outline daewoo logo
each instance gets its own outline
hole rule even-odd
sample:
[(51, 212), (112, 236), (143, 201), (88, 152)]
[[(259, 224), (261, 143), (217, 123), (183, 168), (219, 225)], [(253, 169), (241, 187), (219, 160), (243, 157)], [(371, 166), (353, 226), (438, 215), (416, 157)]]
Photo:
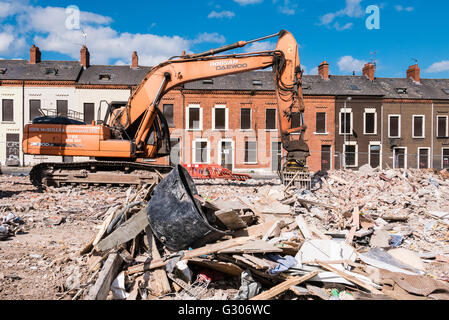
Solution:
[(247, 63), (239, 64), (239, 61), (236, 59), (232, 59), (228, 60), (211, 61), (209, 66), (213, 67), (216, 67), (216, 70), (225, 70), (230, 69), (243, 68), (247, 67)]

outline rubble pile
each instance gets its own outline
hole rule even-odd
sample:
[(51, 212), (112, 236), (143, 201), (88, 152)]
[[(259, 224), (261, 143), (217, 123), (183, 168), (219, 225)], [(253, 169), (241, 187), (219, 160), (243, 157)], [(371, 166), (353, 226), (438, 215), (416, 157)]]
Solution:
[[(170, 192), (163, 188), (165, 177), (159, 185), (144, 186), (133, 193), (127, 192), (126, 201), (110, 207), (98, 234), (87, 244), (81, 253), (88, 256), (91, 275), (90, 280), (73, 298), (86, 299), (129, 299), (245, 300), (300, 299), (347, 300), (362, 299), (393, 299), (404, 300), (449, 299), (448, 234), (447, 216), (449, 183), (446, 171), (436, 172), (429, 170), (375, 170), (365, 166), (359, 171), (336, 171), (315, 174), (312, 190), (297, 189), (294, 185), (286, 187), (273, 180), (268, 183), (254, 180), (243, 182), (231, 182), (197, 181), (186, 193), (180, 192), (172, 181), (166, 184), (174, 187)], [(173, 201), (185, 206), (190, 194), (192, 207), (199, 214), (186, 217), (173, 213), (175, 204), (168, 197), (171, 191), (174, 195)], [(164, 226), (158, 225), (157, 215), (166, 212), (167, 216)], [(194, 234), (206, 229), (202, 238)], [(155, 202), (160, 213), (152, 212)], [(182, 221), (181, 230), (175, 223)], [(185, 235), (184, 230), (195, 230)], [(160, 205), (161, 198), (166, 207)]]

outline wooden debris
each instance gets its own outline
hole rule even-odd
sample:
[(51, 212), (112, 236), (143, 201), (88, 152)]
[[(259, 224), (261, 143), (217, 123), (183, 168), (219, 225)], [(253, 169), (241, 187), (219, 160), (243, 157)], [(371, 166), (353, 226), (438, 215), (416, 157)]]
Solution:
[(314, 271), (302, 277), (298, 276), (291, 278), (256, 296), (250, 299), (251, 300), (268, 300), (284, 292), (290, 288), (290, 287), (295, 286), (310, 279), (314, 277), (318, 274), (318, 271)]
[(111, 285), (116, 276), (118, 275), (120, 266), (122, 262), (122, 259), (119, 254), (115, 253), (109, 254), (109, 256), (104, 265), (94, 286), (89, 290), (89, 294), (86, 296), (85, 300), (105, 300), (107, 297), (110, 290)]
[(229, 229), (232, 230), (238, 230), (247, 227), (247, 225), (234, 210), (227, 209), (223, 209), (215, 212), (216, 217)]

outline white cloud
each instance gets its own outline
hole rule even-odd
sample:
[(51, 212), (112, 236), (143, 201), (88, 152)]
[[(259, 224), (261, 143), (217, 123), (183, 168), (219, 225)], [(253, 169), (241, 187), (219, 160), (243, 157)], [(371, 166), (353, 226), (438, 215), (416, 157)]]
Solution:
[(346, 7), (336, 12), (328, 13), (320, 17), (320, 25), (324, 25), (330, 27), (332, 27), (340, 31), (346, 30), (352, 27), (352, 23), (347, 23), (341, 27), (339, 22), (337, 21), (332, 25), (336, 18), (341, 17), (360, 18), (364, 16), (364, 12), (360, 4), (362, 0), (346, 0)]
[(401, 5), (396, 5), (395, 8), (398, 12), (407, 11), (405, 12), (410, 12), (414, 10), (414, 7), (404, 7)]
[(234, 0), (234, 2), (238, 2), (237, 3), (244, 6), (250, 4), (255, 4), (260, 3), (264, 0)]
[[(281, 0), (282, 3), (278, 6), (278, 9), (280, 13), (287, 15), (294, 15), (298, 6), (298, 5), (296, 2), (296, 0)], [(273, 0), (273, 3), (277, 3), (279, 1), (277, 0)]]
[(226, 10), (218, 12), (214, 10), (213, 11), (209, 13), (208, 18), (220, 18), (218, 19), (224, 18), (228, 18), (230, 19), (234, 17), (235, 15), (235, 13), (231, 11)]
[[(6, 2), (0, 0), (0, 4), (7, 7), (4, 3), (8, 4), (9, 11), (16, 21), (18, 25), (8, 27), (0, 24), (0, 34), (7, 32), (0, 40), (0, 53), (12, 55), (23, 55), (31, 44), (26, 44), (26, 39), (30, 40), (30, 34), (33, 41), (43, 52), (43, 57), (45, 61), (45, 51), (52, 51), (67, 55), (74, 59), (79, 60), (80, 56), (80, 48), (84, 41), (82, 31), (87, 34), (87, 45), (91, 54), (91, 60), (92, 64), (130, 63), (132, 51), (137, 51), (139, 55), (139, 61), (141, 65), (155, 65), (173, 56), (181, 54), (183, 50), (190, 52), (193, 46), (202, 43), (225, 43), (225, 38), (217, 33), (202, 33), (195, 39), (189, 39), (175, 35), (168, 36), (145, 33), (137, 33), (119, 32), (111, 27), (112, 18), (91, 12), (80, 11), (80, 30), (71, 30), (66, 27), (66, 15), (65, 8), (59, 7), (43, 7), (21, 4), (20, 10), (15, 10), (19, 5), (13, 8), (10, 7), (12, 3)], [(14, 40), (11, 45), (11, 40), (8, 34), (14, 36)], [(8, 46), (8, 52), (4, 51)]]
[(353, 72), (353, 71), (357, 72), (361, 72), (361, 71), (363, 67), (366, 63), (366, 61), (359, 60), (354, 58), (351, 56), (344, 56), (339, 59), (339, 60), (337, 64), (341, 72)]
[(436, 62), (434, 63), (428, 68), (425, 71), (429, 73), (437, 73), (442, 72), (449, 71), (449, 60), (445, 60), (445, 61)]

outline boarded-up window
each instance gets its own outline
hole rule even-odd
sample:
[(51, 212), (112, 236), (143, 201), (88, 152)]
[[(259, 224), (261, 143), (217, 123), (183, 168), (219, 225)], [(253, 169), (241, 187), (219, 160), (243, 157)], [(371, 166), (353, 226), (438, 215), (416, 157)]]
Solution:
[(418, 115), (420, 116), (413, 116), (413, 137), (417, 138), (418, 137), (424, 137), (424, 116)]
[(331, 168), (331, 156), (332, 158), (331, 151), (331, 146), (329, 145), (322, 145), (321, 148), (321, 170), (326, 171), (330, 170)]
[(207, 163), (208, 158), (207, 141), (199, 141), (195, 142), (195, 163)]
[(219, 130), (223, 130), (226, 129), (226, 109), (224, 108), (214, 108), (215, 115), (215, 119), (214, 128)]
[(389, 137), (400, 137), (400, 126), (399, 122), (400, 118), (399, 116), (390, 116), (389, 119)]
[(429, 149), (425, 148), (421, 148), (417, 150), (419, 150), (419, 155), (418, 153), (419, 158), (418, 159), (419, 169), (424, 169), (429, 167)]
[(266, 129), (270, 129), (271, 130), (276, 129), (276, 109), (266, 109)]
[(346, 166), (356, 166), (356, 145), (345, 145), (345, 160)]
[(84, 117), (84, 122), (88, 124), (91, 124), (95, 119), (94, 103), (84, 103), (83, 115)]
[(376, 134), (376, 124), (375, 126), (376, 118), (375, 120), (376, 113), (372, 112), (366, 112), (365, 115), (365, 132), (363, 133), (368, 134)]
[(189, 108), (189, 129), (200, 129), (200, 108)]
[(2, 102), (2, 121), (14, 121), (14, 117), (13, 100), (11, 99), (3, 99)]
[(251, 109), (249, 108), (242, 108), (241, 111), (241, 128), (242, 130), (246, 130), (251, 128)]
[(255, 141), (245, 141), (245, 163), (256, 163), (257, 161), (257, 142)]
[(291, 128), (297, 128), (301, 126), (302, 124), (302, 114), (298, 112), (293, 112), (291, 118)]
[(66, 100), (57, 100), (57, 112), (58, 116), (65, 117), (67, 117), (68, 113), (68, 101)]
[(6, 165), (11, 166), (18, 166), (20, 163), (19, 157), (20, 145), (20, 140), (19, 134), (6, 134)]
[(326, 133), (326, 113), (322, 112), (317, 112), (316, 115), (316, 133)]
[(29, 120), (31, 121), (35, 118), (41, 116), (41, 114), (39, 111), (39, 110), (41, 107), (41, 100), (29, 100), (29, 104), (30, 118)]
[(169, 164), (172, 166), (179, 164), (180, 164), (181, 161), (180, 156), (181, 147), (180, 142), (180, 138), (172, 138), (171, 140), (170, 138), (171, 150), (169, 158)]
[(163, 114), (166, 120), (169, 127), (174, 127), (174, 119), (173, 104), (164, 104), (163, 107)]
[(448, 135), (448, 117), (446, 116), (438, 116), (437, 119), (437, 137), (447, 137)]
[(350, 134), (351, 132), (351, 115), (353, 115), (349, 112), (341, 112), (340, 115), (340, 134)]
[(375, 168), (379, 166), (380, 164), (380, 156), (381, 146), (379, 145), (370, 145), (369, 154), (369, 162), (371, 167)]

